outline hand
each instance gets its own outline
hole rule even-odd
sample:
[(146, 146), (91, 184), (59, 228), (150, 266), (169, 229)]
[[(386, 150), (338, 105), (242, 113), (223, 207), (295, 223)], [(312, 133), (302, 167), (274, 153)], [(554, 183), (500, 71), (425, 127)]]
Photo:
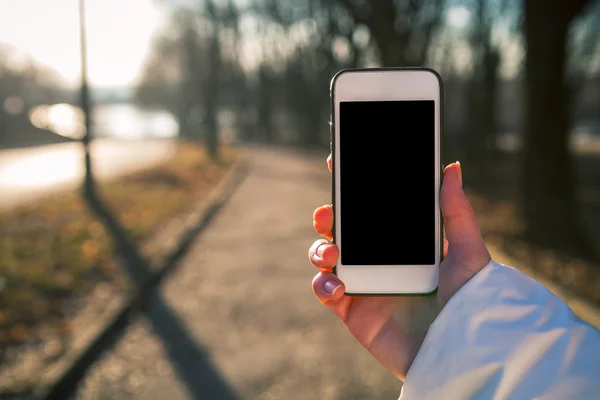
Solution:
[[(460, 288), (490, 261), (490, 256), (481, 235), (474, 213), (462, 188), (462, 173), (460, 164), (457, 162), (445, 167), (440, 199), (445, 232), (444, 247), (444, 259), (440, 266), (437, 298), (427, 297), (363, 297), (345, 296), (345, 285), (331, 272), (339, 256), (339, 250), (335, 244), (331, 243), (334, 214), (331, 205), (322, 206), (314, 211), (313, 224), (316, 231), (327, 239), (317, 240), (309, 249), (309, 259), (320, 271), (313, 280), (312, 285), (314, 293), (320, 302), (333, 311), (362, 345), (379, 361), (400, 379), (404, 379), (422, 344), (429, 326), (446, 303)], [(377, 241), (363, 243), (377, 252)], [(331, 170), (331, 155), (327, 159), (330, 172)]]

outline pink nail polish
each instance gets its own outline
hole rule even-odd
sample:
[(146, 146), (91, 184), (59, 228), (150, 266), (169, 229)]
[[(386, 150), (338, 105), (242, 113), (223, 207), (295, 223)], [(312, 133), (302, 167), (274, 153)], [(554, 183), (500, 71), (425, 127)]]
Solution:
[(333, 296), (338, 289), (342, 286), (340, 283), (333, 281), (326, 281), (323, 287), (325, 291), (328, 295)]

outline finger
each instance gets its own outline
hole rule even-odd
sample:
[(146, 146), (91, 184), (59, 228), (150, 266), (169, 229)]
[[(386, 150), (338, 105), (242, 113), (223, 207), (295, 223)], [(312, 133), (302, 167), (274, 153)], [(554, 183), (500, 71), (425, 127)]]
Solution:
[(332, 154), (330, 154), (327, 158), (327, 162), (329, 171), (331, 172), (332, 170)]
[(313, 215), (313, 226), (317, 233), (331, 240), (332, 236), (333, 221), (334, 219), (333, 210), (331, 205), (326, 205), (316, 209)]
[(343, 283), (333, 274), (329, 272), (321, 272), (315, 276), (312, 283), (313, 292), (319, 301), (327, 306), (339, 315), (341, 308), (341, 304), (344, 300), (350, 298), (344, 297), (345, 287)]
[[(440, 269), (440, 281), (446, 281), (445, 289), (440, 284), (440, 296), (448, 298), (469, 279), (482, 269), (490, 261), (490, 255), (484, 242), (472, 208), (462, 188), (461, 165), (457, 162), (448, 166), (444, 172), (444, 179), (441, 192), (441, 205), (448, 248), (447, 259), (454, 260), (447, 265), (457, 265), (461, 267), (457, 270)], [(449, 272), (452, 275), (446, 276)]]
[(451, 164), (444, 169), (444, 174), (440, 197), (441, 209), (446, 237), (450, 245), (463, 245), (467, 244), (478, 245), (483, 243), (481, 233), (472, 208), (462, 188), (462, 173), (460, 163), (456, 162)]
[(331, 270), (336, 264), (337, 260), (339, 256), (339, 250), (336, 245), (331, 243), (324, 239), (319, 240), (315, 241), (309, 250), (309, 259), (312, 264), (316, 267), (322, 270)]
[(449, 244), (447, 239), (444, 238), (443, 241), (443, 257), (446, 258), (448, 253)]

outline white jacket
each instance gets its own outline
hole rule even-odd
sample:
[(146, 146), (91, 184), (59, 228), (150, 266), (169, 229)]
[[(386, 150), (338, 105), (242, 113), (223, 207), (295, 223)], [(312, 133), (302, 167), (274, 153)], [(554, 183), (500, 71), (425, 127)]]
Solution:
[(507, 399), (569, 399), (577, 400), (600, 399), (600, 332), (573, 314), (569, 307), (539, 283), (513, 268), (495, 262), (491, 262), (454, 295), (431, 326), (420, 350), (408, 373), (399, 400), (452, 399), (502, 400)]

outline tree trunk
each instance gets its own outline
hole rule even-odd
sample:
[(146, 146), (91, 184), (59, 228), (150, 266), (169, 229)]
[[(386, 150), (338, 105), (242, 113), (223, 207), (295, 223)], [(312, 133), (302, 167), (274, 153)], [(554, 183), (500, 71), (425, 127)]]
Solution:
[(527, 51), (526, 59), (524, 156), (521, 181), (523, 194), (522, 209), (528, 237), (539, 243), (557, 248), (572, 250), (580, 250), (584, 248), (583, 235), (579, 225), (576, 207), (574, 169), (568, 145), (568, 129), (567, 96), (564, 79), (565, 65), (565, 45), (569, 19), (561, 13), (560, 7), (547, 4), (538, 0), (525, 1), (525, 35)]
[(270, 73), (265, 66), (261, 66), (259, 70), (258, 106), (258, 125), (261, 137), (260, 139), (267, 143), (275, 143), (276, 139), (274, 133), (272, 117), (274, 112), (273, 107), (273, 91), (274, 87)]
[[(321, 134), (323, 130), (323, 119), (321, 118), (322, 100), (323, 96), (319, 96), (318, 89), (309, 90), (307, 98), (311, 100), (307, 102), (304, 118), (305, 123), (304, 134), (304, 144), (311, 146), (317, 146), (322, 144), (322, 139)], [(326, 87), (324, 84), (318, 87)]]
[(219, 126), (218, 122), (219, 102), (219, 91), (221, 59), (220, 56), (220, 47), (218, 29), (216, 29), (211, 40), (209, 54), (209, 73), (207, 79), (205, 90), (204, 105), (205, 109), (204, 124), (204, 135), (206, 148), (210, 156), (213, 161), (219, 161)]
[(81, 141), (84, 149), (84, 161), (85, 173), (83, 187), (84, 196), (90, 199), (95, 198), (96, 194), (95, 189), (95, 178), (92, 167), (91, 152), (90, 146), (93, 137), (92, 128), (92, 108), (89, 91), (87, 61), (87, 45), (85, 15), (85, 2), (80, 0), (79, 5), (80, 39), (81, 75), (81, 80), (80, 95), (81, 107), (84, 117), (84, 135)]
[(198, 110), (198, 105), (204, 102), (202, 90), (204, 86), (202, 71), (204, 67), (201, 57), (202, 55), (198, 34), (190, 25), (183, 31), (182, 43), (183, 71), (182, 69), (183, 78), (180, 84), (180, 91), (181, 97), (178, 105), (177, 116), (179, 120), (181, 137), (188, 140), (200, 140), (201, 136), (201, 129), (199, 129), (197, 121), (200, 116), (192, 114)]
[(395, 24), (397, 16), (396, 8), (393, 1), (386, 1), (370, 0), (372, 14), (371, 19), (372, 23), (369, 26), (372, 34), (377, 44), (380, 51), (382, 67), (400, 67), (406, 65), (406, 51), (408, 44), (406, 32), (398, 33), (395, 28)]
[(380, 52), (381, 64), (385, 67), (397, 67), (406, 65), (406, 51), (408, 43), (408, 32), (404, 31), (400, 33), (396, 30), (396, 21), (398, 14), (396, 7), (393, 1), (369, 0), (367, 1), (369, 12), (366, 13), (351, 0), (338, 0), (338, 3), (351, 13), (356, 23), (363, 23), (368, 27), (373, 38)]
[[(0, 148), (4, 147), (3, 146), (3, 140), (7, 135), (5, 123), (5, 114), (4, 110), (2, 106), (0, 106)], [(0, 96), (0, 105), (4, 105), (4, 100), (2, 96)]]
[(496, 114), (498, 87), (498, 82), (497, 73), (500, 59), (497, 51), (490, 46), (488, 41), (485, 49), (482, 61), (482, 83), (481, 88), (483, 96), (481, 100), (480, 111), (480, 119), (481, 151), (479, 155), (480, 174), (485, 181), (492, 181), (493, 164), (495, 160), (495, 143), (497, 127)]
[(175, 103), (176, 105), (172, 111), (176, 117), (179, 125), (179, 137), (183, 139), (193, 139), (194, 135), (189, 125), (190, 113), (190, 106), (195, 103), (193, 97), (191, 80), (189, 77), (189, 72), (184, 75), (187, 78), (180, 84), (178, 92), (181, 94), (179, 101)]

